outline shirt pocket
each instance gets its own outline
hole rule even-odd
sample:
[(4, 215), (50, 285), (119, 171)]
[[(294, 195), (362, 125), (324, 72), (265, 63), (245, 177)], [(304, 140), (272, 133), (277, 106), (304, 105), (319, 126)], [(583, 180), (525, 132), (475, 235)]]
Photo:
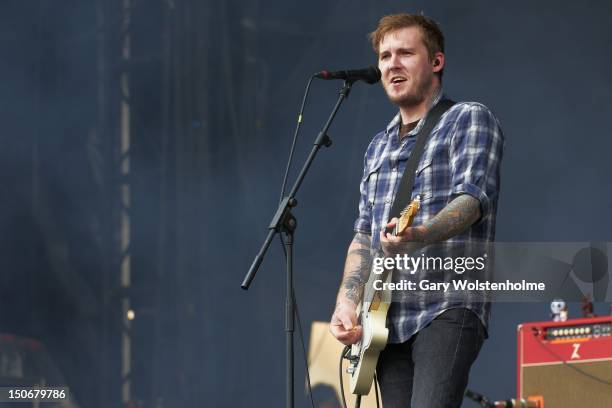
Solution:
[(364, 181), (367, 186), (367, 204), (369, 208), (373, 208), (375, 201), (377, 197), (377, 190), (379, 178), (380, 174), (381, 162), (376, 163), (368, 169)]
[(421, 203), (425, 203), (431, 200), (433, 196), (433, 158), (430, 157), (420, 162), (415, 173), (415, 181), (413, 190), (412, 199), (415, 199), (418, 194), (420, 197)]

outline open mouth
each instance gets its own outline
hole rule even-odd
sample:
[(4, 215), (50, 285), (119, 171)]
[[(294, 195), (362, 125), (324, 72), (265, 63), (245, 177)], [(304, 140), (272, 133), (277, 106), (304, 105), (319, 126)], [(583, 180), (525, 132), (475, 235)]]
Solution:
[(390, 79), (390, 83), (395, 85), (406, 81), (406, 78), (404, 77), (399, 76), (395, 76)]

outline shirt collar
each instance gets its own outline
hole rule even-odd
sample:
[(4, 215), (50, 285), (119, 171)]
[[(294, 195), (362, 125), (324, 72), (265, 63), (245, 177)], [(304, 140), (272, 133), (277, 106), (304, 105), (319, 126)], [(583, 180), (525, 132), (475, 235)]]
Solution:
[[(415, 135), (418, 133), (424, 124), (424, 120), (427, 116), (432, 107), (436, 105), (444, 96), (443, 89), (440, 87), (431, 101), (429, 105), (426, 113), (423, 118), (420, 119), (417, 125), (413, 130), (408, 133), (409, 136)], [(401, 123), (401, 116), (399, 111), (387, 126), (386, 131), (388, 135), (392, 133), (397, 128), (398, 130)]]

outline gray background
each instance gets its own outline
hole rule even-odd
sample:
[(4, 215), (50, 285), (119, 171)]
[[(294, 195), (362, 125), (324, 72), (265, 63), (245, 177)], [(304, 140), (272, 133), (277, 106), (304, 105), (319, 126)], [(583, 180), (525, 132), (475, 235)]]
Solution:
[[(248, 293), (238, 287), (261, 242), (276, 203), (297, 112), (308, 76), (322, 69), (356, 68), (376, 63), (365, 34), (373, 30), (380, 16), (393, 11), (423, 11), (440, 23), (446, 37), (445, 93), (455, 100), (475, 100), (490, 106), (502, 123), (506, 138), (496, 236), (499, 241), (610, 241), (609, 131), (612, 54), (610, 50), (612, 10), (607, 2), (514, 1), (494, 3), (482, 1), (397, 2), (379, 1), (295, 2), (291, 1), (133, 1), (130, 23), (133, 59), (128, 65), (120, 59), (121, 2), (9, 2), (2, 14), (1, 105), (5, 123), (1, 138), (2, 309), (0, 330), (42, 339), (84, 406), (118, 406), (120, 311), (117, 307), (116, 196), (120, 180), (112, 169), (117, 149), (118, 75), (125, 69), (131, 74), (132, 138), (132, 263), (135, 289), (131, 296), (139, 317), (134, 324), (133, 395), (146, 406), (281, 406), (284, 400), (283, 261), (279, 243), (275, 243)], [(396, 114), (380, 87), (357, 83), (330, 130), (334, 146), (321, 152), (298, 196), (295, 283), (303, 326), (330, 318), (356, 211), (363, 153), (370, 139)], [(516, 326), (521, 322), (548, 319), (548, 303), (494, 305), (490, 335), (471, 374), (469, 387), (497, 399), (513, 397), (516, 387)], [(313, 82), (295, 160), (300, 164), (337, 97), (340, 82)], [(297, 353), (297, 389), (301, 391), (304, 364)], [(579, 317), (579, 305), (570, 306), (570, 317)], [(307, 406), (307, 399), (298, 391), (298, 406)], [(597, 304), (596, 311), (607, 314), (609, 305)]]

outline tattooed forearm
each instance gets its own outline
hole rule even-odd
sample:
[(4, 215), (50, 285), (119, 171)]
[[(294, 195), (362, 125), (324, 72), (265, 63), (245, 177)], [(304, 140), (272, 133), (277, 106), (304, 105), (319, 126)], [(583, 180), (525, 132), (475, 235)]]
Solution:
[(475, 198), (467, 194), (463, 194), (452, 201), (435, 216), (420, 227), (415, 228), (414, 240), (422, 242), (429, 243), (442, 241), (452, 237), (464, 231), (476, 221), (480, 218), (481, 214), (479, 201)]
[(362, 233), (357, 233), (354, 237), (349, 247), (345, 264), (344, 275), (338, 295), (338, 302), (345, 300), (349, 300), (358, 305), (362, 295), (364, 285), (367, 280), (369, 273), (369, 266), (371, 262), (370, 247), (370, 236)]

